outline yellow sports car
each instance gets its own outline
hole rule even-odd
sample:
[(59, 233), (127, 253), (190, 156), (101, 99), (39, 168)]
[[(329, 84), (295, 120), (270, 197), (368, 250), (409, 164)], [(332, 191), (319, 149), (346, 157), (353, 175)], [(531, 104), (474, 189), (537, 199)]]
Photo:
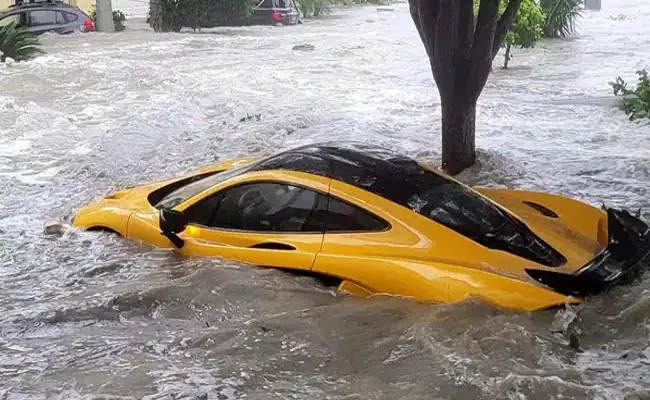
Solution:
[(561, 196), (529, 191), (486, 188), (471, 188), (434, 169), (386, 149), (355, 143), (334, 144), (326, 143), (299, 147), (261, 159), (241, 158), (211, 166), (183, 177), (118, 191), (77, 211), (72, 225), (84, 229), (107, 230), (160, 247), (171, 248), (186, 256), (216, 256), (262, 266), (282, 268), (327, 278), (342, 291), (361, 296), (385, 294), (409, 297), (428, 302), (459, 302), (471, 297), (483, 298), (502, 307), (526, 310), (537, 310), (581, 301), (585, 296), (598, 293), (612, 285), (630, 282), (642, 273), (650, 252), (650, 235), (648, 225), (626, 211), (596, 207)]

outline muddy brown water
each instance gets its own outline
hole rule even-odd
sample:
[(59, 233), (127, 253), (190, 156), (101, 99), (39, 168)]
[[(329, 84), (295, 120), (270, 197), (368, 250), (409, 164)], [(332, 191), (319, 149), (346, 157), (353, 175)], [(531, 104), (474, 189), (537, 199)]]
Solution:
[[(135, 25), (126, 33), (43, 37), (47, 54), (29, 63), (0, 65), (0, 399), (605, 399), (650, 398), (650, 285), (649, 280), (587, 301), (574, 325), (581, 331), (581, 352), (571, 348), (563, 331), (574, 312), (521, 313), (501, 310), (476, 302), (452, 305), (426, 305), (395, 298), (364, 300), (337, 295), (311, 279), (210, 259), (187, 259), (108, 235), (68, 230), (61, 236), (43, 234), (45, 220), (64, 220), (79, 206), (114, 189), (176, 174), (237, 155), (264, 154), (310, 141), (354, 139), (392, 146), (422, 160), (439, 161), (439, 101), (422, 48), (404, 4), (396, 4), (393, 12), (378, 12), (372, 7), (347, 10), (332, 18), (293, 27), (224, 28), (201, 34), (154, 34)], [(579, 24), (579, 39), (540, 42), (535, 49), (515, 51), (511, 70), (495, 69), (480, 100), (477, 135), (480, 163), (461, 177), (468, 182), (558, 192), (592, 202), (650, 210), (650, 126), (631, 122), (616, 106), (607, 83), (618, 75), (635, 81), (634, 70), (650, 66), (650, 5), (642, 0), (604, 1), (602, 12), (588, 12)], [(293, 51), (293, 45), (313, 43), (313, 51)], [(239, 122), (248, 114), (262, 116)]]

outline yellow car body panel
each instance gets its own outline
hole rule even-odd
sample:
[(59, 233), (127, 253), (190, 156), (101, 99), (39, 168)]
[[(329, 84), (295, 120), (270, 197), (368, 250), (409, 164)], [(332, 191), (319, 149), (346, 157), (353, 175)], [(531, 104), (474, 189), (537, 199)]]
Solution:
[[(155, 190), (177, 181), (197, 175), (228, 170), (234, 167), (247, 164), (255, 160), (255, 157), (239, 157), (213, 165), (201, 168), (175, 178), (162, 180), (114, 192), (86, 206), (77, 212), (72, 225), (82, 229), (101, 228), (113, 231), (123, 236), (127, 237), (127, 225), (132, 212), (142, 216), (149, 214), (144, 223), (147, 234), (140, 238), (146, 242), (153, 240), (152, 245), (167, 247), (172, 245), (166, 240), (160, 241), (158, 237), (149, 233), (149, 229), (159, 229), (157, 211), (148, 201), (147, 196)], [(144, 228), (140, 226), (130, 228), (136, 230)]]
[(521, 201), (530, 201), (544, 205), (555, 212), (559, 217), (559, 224), (556, 219), (549, 221), (557, 226), (555, 228), (566, 234), (569, 238), (581, 241), (592, 248), (607, 246), (607, 213), (601, 208), (594, 207), (577, 200), (554, 194), (512, 189), (501, 189), (481, 187), (475, 187), (474, 189), (519, 215), (533, 216), (539, 223), (550, 222), (541, 216)]
[[(574, 274), (607, 246), (607, 214), (596, 207), (561, 196), (528, 191), (485, 188), (476, 188), (475, 193), (498, 205), (521, 221), (535, 234), (562, 254), (567, 260), (562, 266), (548, 267), (507, 251), (488, 248), (457, 232), (393, 201), (339, 180), (315, 174), (282, 169), (248, 172), (221, 181), (175, 206), (174, 210), (180, 213), (226, 188), (253, 182), (280, 182), (304, 188), (351, 204), (385, 221), (389, 226), (385, 230), (357, 232), (255, 232), (214, 228), (190, 223), (177, 235), (185, 244), (179, 249), (161, 232), (159, 210), (150, 203), (149, 197), (152, 192), (184, 178), (250, 164), (255, 158), (247, 157), (232, 160), (198, 170), (181, 177), (117, 192), (80, 209), (73, 220), (73, 225), (82, 228), (108, 228), (128, 238), (139, 240), (154, 246), (174, 249), (185, 256), (213, 256), (255, 265), (306, 271), (339, 278), (341, 291), (359, 296), (371, 296), (377, 294), (403, 296), (427, 302), (460, 302), (472, 297), (483, 298), (502, 307), (531, 311), (581, 301), (581, 299), (557, 292), (531, 278), (525, 270), (529, 268)], [(557, 217), (548, 217), (523, 201), (528, 201), (553, 210)]]

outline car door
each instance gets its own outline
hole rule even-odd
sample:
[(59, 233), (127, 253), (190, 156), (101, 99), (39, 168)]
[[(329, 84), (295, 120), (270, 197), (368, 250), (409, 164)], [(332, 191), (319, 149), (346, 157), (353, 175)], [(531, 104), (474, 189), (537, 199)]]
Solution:
[(57, 13), (55, 10), (45, 9), (40, 10), (35, 10), (29, 11), (28, 15), (29, 31), (34, 34), (39, 35), (44, 33), (48, 31), (54, 31), (60, 27), (57, 23)]
[(324, 235), (324, 213), (319, 211), (325, 210), (327, 206), (318, 192), (309, 188), (276, 181), (251, 181), (224, 188), (188, 207), (184, 212), (189, 222), (187, 228), (179, 236), (186, 241), (180, 253), (190, 256), (217, 256), (263, 266), (268, 266), (302, 270), (310, 270), (321, 247)]
[(425, 262), (430, 255), (431, 244), (427, 237), (409, 225), (409, 219), (419, 217), (403, 207), (379, 197), (332, 179), (330, 187), (330, 199), (327, 212), (325, 237), (311, 272), (337, 277), (342, 280), (344, 290), (355, 293), (389, 293), (438, 300), (446, 300), (446, 290), (431, 291), (429, 271), (418, 260)]
[(77, 14), (61, 10), (56, 10), (56, 21), (57, 27), (54, 31), (60, 34), (69, 34), (74, 32), (79, 29), (79, 23), (77, 22), (79, 18)]

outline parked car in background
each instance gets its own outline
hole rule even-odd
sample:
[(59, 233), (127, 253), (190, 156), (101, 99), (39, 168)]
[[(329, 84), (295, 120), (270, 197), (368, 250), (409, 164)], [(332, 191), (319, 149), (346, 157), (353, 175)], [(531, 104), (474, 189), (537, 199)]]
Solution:
[(279, 24), (286, 25), (293, 25), (300, 22), (300, 14), (294, 0), (260, 0), (257, 6), (253, 7), (251, 15), (251, 22), (255, 25), (275, 25)]
[(51, 32), (61, 34), (67, 34), (75, 32), (84, 32), (95, 31), (95, 25), (92, 19), (85, 13), (78, 8), (62, 2), (49, 0), (51, 1), (32, 2), (26, 3), (18, 1), (7, 9), (0, 12), (0, 27), (8, 25), (13, 22), (26, 27), (28, 31), (36, 35), (42, 34), (46, 32)]

